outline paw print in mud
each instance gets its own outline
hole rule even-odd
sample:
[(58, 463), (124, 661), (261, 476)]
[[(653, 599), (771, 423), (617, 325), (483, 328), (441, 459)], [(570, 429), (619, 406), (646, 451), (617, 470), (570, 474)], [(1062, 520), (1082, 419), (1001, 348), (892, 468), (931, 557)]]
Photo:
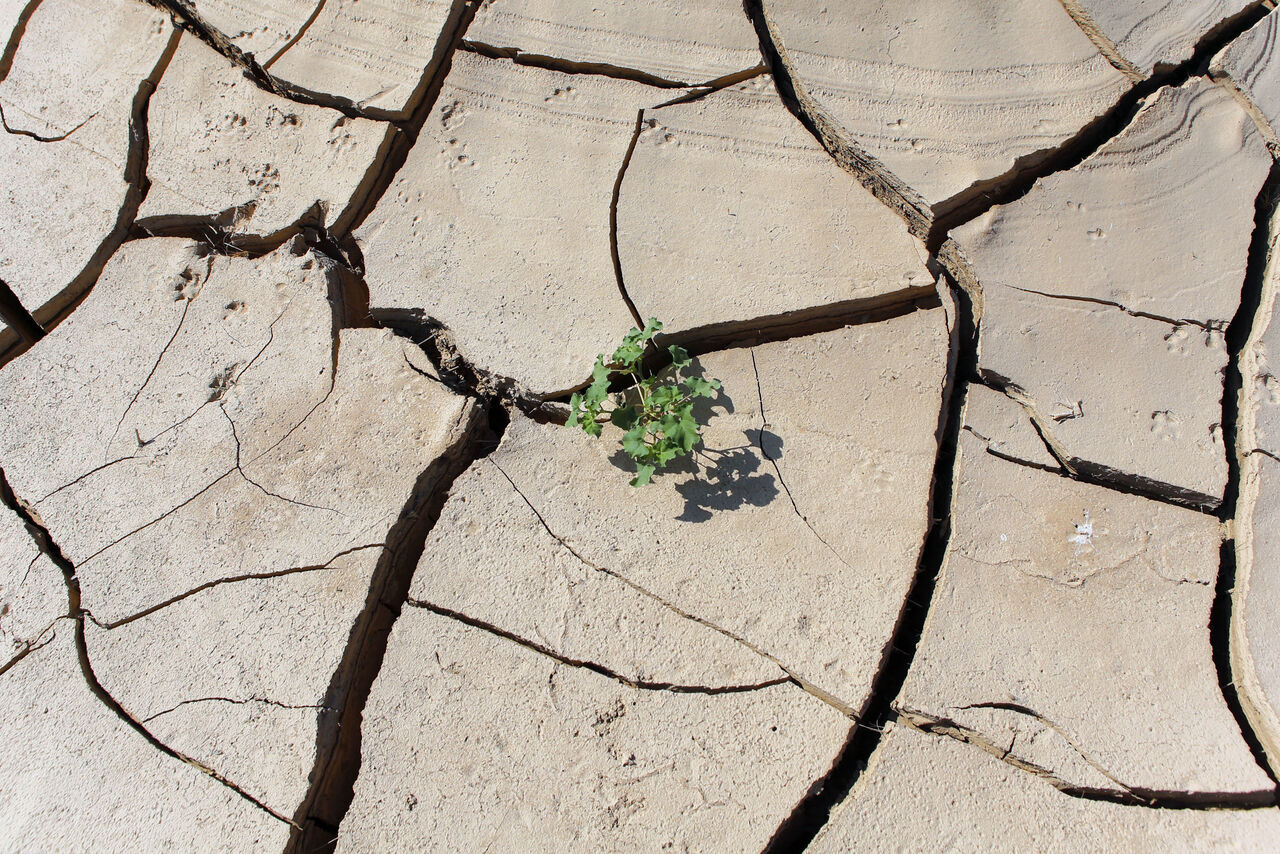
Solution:
[(857, 482), (864, 490), (868, 490), (874, 494), (882, 494), (890, 490), (893, 486), (894, 478), (893, 472), (876, 459), (864, 456), (857, 464)]
[(1165, 441), (1175, 441), (1181, 438), (1180, 419), (1170, 411), (1164, 410), (1151, 413), (1151, 432)]

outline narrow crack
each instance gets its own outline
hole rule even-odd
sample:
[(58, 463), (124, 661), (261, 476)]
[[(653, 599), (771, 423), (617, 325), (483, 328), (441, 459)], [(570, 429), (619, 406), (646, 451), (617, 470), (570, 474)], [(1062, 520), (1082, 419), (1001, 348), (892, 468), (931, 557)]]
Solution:
[(27, 137), (41, 143), (57, 143), (65, 140), (88, 123), (97, 113), (92, 114), (70, 130), (64, 133), (54, 136), (43, 136), (33, 131), (20, 128), (14, 128), (9, 125), (3, 109), (4, 104), (0, 103), (0, 126), (9, 134)]
[(488, 58), (509, 60), (517, 64), (576, 75), (594, 75), (626, 80), (665, 89), (689, 88), (693, 86), (706, 85), (668, 79), (638, 69), (599, 62), (576, 61), (523, 51), (519, 48), (492, 45), (476, 40), (462, 39), (458, 49)]
[(262, 65), (263, 71), (269, 71), (272, 65), (303, 38), (325, 8), (327, 0), (318, 0), (310, 15), (299, 27), (296, 33)]
[(1085, 303), (1117, 309), (1135, 318), (1151, 320), (1174, 326), (1192, 325), (1206, 331), (1224, 331), (1226, 324), (1226, 320), (1217, 320), (1203, 321), (1191, 318), (1174, 318), (1132, 309), (1121, 303), (1093, 297), (1053, 293), (1012, 285), (1001, 285), (1014, 290), (1054, 300)]
[(239, 699), (217, 696), (188, 699), (181, 701), (175, 705), (142, 719), (141, 723), (148, 723), (156, 719), (176, 711), (188, 705), (213, 702), (221, 702), (234, 705), (243, 705), (256, 703), (286, 709), (296, 710), (311, 709), (323, 709), (322, 704), (289, 704), (260, 697), (251, 697)]
[(87, 563), (113, 548), (130, 537), (162, 521), (196, 500), (214, 487), (231, 474), (237, 473), (238, 469), (233, 466), (207, 484), (202, 487), (195, 493), (162, 513), (158, 516), (138, 526), (126, 533), (112, 540), (83, 558), (81, 564)]
[[(1063, 727), (1049, 718), (1024, 705), (1008, 702), (979, 702), (960, 707), (957, 711), (980, 709), (1007, 711), (1033, 719), (1060, 736), (1077, 755), (1083, 761), (1122, 790), (1131, 794), (1135, 790), (1120, 780), (1112, 773), (1095, 760), (1089, 757), (1073, 736)], [(1006, 754), (1012, 752), (1012, 745)]]
[(254, 573), (247, 573), (220, 578), (206, 582), (128, 616), (109, 621), (100, 620), (90, 613), (86, 612), (87, 616), (99, 627), (105, 630), (113, 630), (148, 616), (207, 590), (229, 584), (278, 578), (303, 573), (322, 571), (328, 569), (337, 561), (344, 557), (360, 551), (371, 549), (383, 549), (384, 543), (370, 543), (347, 548), (339, 552), (323, 563), (293, 567), (285, 569)]
[(251, 804), (280, 821), (292, 824), (289, 819), (281, 815), (216, 770), (174, 749), (156, 737), (106, 690), (97, 678), (90, 660), (85, 633), (85, 612), (81, 604), (81, 589), (75, 566), (66, 557), (52, 535), (15, 494), (4, 472), (0, 468), (0, 502), (19, 516), (36, 546), (62, 573), (68, 597), (67, 616), (74, 621), (74, 640), (80, 669), (90, 692), (126, 726), (131, 729), (157, 750), (200, 771), (232, 791)]
[(111, 467), (121, 462), (136, 459), (135, 455), (129, 455), (101, 464), (78, 476), (72, 480), (55, 488), (40, 498), (33, 501), (33, 506), (38, 506), (53, 496), (64, 490), (76, 485), (91, 476), (103, 470)]
[(104, 446), (104, 451), (108, 453), (124, 422), (139, 397), (153, 378), (168, 351), (181, 332), (194, 297), (183, 297), (183, 307), (178, 322), (169, 338), (161, 350), (143, 381), (133, 394), (118, 420), (117, 424), (108, 440)]
[(537, 642), (505, 630), (493, 624), (438, 605), (410, 597), (406, 604), (435, 614), (505, 639), (568, 666), (589, 670), (635, 689), (711, 695), (750, 692), (786, 684), (794, 684), (794, 680), (788, 676), (751, 684), (718, 686), (690, 685), (633, 679), (593, 661), (569, 657)]
[(953, 282), (948, 282), (951, 298), (947, 304), (953, 325), (952, 350), (948, 360), (949, 375), (942, 401), (937, 450), (929, 504), (930, 524), (923, 542), (916, 571), (891, 637), (884, 649), (881, 664), (873, 678), (864, 713), (825, 775), (816, 780), (788, 817), (781, 822), (764, 849), (765, 854), (803, 851), (827, 823), (833, 808), (846, 799), (882, 741), (885, 724), (897, 717), (892, 705), (900, 693), (919, 644), (949, 542), (958, 445), (968, 379), (976, 373), (977, 339), (973, 310), (966, 292)]
[(623, 180), (630, 163), (643, 128), (645, 109), (639, 109), (632, 136), (616, 177), (612, 191), (609, 216), (610, 251), (617, 286), (620, 294), (638, 328), (644, 328), (645, 322), (628, 292), (625, 283), (620, 257), (618, 234), (618, 208)]
[(225, 406), (220, 404), (219, 408), (230, 426), (235, 447), (235, 453), (236, 459), (235, 468), (244, 480), (265, 495), (297, 506), (329, 512), (345, 517), (342, 512), (334, 508), (313, 504), (290, 498), (269, 490), (257, 481), (250, 477), (244, 469), (241, 459), (241, 443), (235, 421), (226, 410)]
[(20, 642), (20, 648), (6, 661), (0, 665), (0, 675), (2, 675), (29, 655), (46, 646), (54, 640), (56, 635), (55, 628), (58, 622), (69, 618), (64, 615), (55, 619), (33, 636)]
[(794, 496), (784, 478), (777, 458), (771, 455), (765, 447), (764, 436), (770, 427), (765, 408), (761, 380), (756, 359), (755, 348), (749, 350), (756, 383), (759, 404), (762, 422), (757, 437), (756, 445), (764, 458), (771, 463), (778, 480), (789, 500), (795, 514), (832, 555), (849, 569), (855, 569), (817, 530), (807, 517), (800, 510)]
[[(901, 723), (931, 735), (951, 738), (977, 747), (1009, 765), (1045, 781), (1064, 794), (1082, 800), (1111, 803), (1152, 809), (1171, 810), (1237, 811), (1276, 808), (1276, 791), (1270, 789), (1254, 792), (1187, 792), (1122, 786), (1119, 790), (1071, 784), (1047, 769), (1012, 755), (1011, 749), (997, 745), (980, 732), (951, 719), (913, 710), (903, 710), (899, 718)], [(1102, 772), (1110, 779), (1116, 781), (1112, 775)]]

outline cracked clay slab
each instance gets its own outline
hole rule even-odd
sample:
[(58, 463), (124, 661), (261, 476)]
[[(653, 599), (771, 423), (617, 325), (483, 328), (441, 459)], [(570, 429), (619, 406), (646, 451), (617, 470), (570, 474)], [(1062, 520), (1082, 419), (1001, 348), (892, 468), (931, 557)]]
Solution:
[(1161, 89), (1126, 129), (1078, 166), (1040, 180), (1025, 197), (998, 207), (951, 232), (982, 286), (1002, 285), (1059, 296), (1117, 304), (1128, 311), (1225, 327), (1239, 304), (1253, 227), (1256, 199), (1273, 161), (1248, 114), (1224, 88), (1197, 77), (1180, 87)]
[(72, 620), (59, 622), (53, 639), (0, 676), (0, 774), (7, 783), (0, 791), (0, 846), (8, 850), (150, 850), (181, 851), (198, 849), (201, 841), (241, 851), (282, 850), (289, 837), (289, 825), (194, 766), (158, 750), (91, 692), (77, 660)]
[(361, 739), (362, 764), (353, 801), (338, 831), (338, 852), (417, 848), (444, 852), (486, 846), (495, 851), (538, 850), (760, 850), (846, 740), (851, 722), (837, 711), (789, 682), (744, 692), (709, 695), (634, 688), (582, 667), (568, 666), (523, 645), (410, 605), (392, 629), (385, 660), (363, 712)]
[(843, 854), (850, 851), (914, 850), (919, 851), (1203, 851), (1266, 852), (1280, 833), (1280, 812), (1274, 809), (1230, 811), (1156, 809), (1086, 800), (1063, 794), (1033, 774), (1003, 762), (975, 746), (944, 736), (927, 734), (892, 723), (851, 794), (833, 810), (830, 820), (808, 849), (816, 854)]
[(1113, 45), (1121, 58), (1143, 77), (1150, 77), (1158, 68), (1176, 65), (1190, 58), (1197, 43), (1210, 34), (1221, 24), (1255, 4), (1252, 0), (1180, 0), (1174, 3), (1167, 0), (1065, 0), (1064, 6), (1083, 13), (1082, 27), (1094, 27), (1094, 32)]
[[(689, 615), (758, 651), (843, 710), (857, 713), (864, 705), (915, 571), (928, 522), (929, 487), (935, 458), (939, 409), (943, 402), (948, 335), (941, 309), (781, 342), (705, 355), (699, 361), (703, 375), (722, 379), (725, 394), (707, 409), (702, 453), (639, 491), (628, 485), (633, 469), (618, 445), (616, 430), (597, 441), (578, 431), (515, 418), (490, 460), (506, 474), (559, 541), (572, 549), (591, 572), (574, 567), (596, 587), (608, 587), (601, 574), (615, 575), (678, 614)], [(562, 613), (555, 595), (539, 594), (550, 614), (497, 619), (502, 606), (488, 606), (493, 619), (528, 637), (540, 622), (553, 640), (558, 620), (586, 619)], [(451, 569), (435, 569), (415, 583), (463, 609), (473, 603)], [(656, 674), (672, 672), (662, 660), (673, 655), (661, 646), (632, 663), (620, 658), (628, 645), (644, 637), (633, 630), (605, 652), (615, 661)], [(484, 581), (484, 585), (538, 584), (538, 550), (500, 567), (504, 582)], [(704, 663), (713, 646), (696, 655), (683, 653), (691, 673), (656, 678), (729, 678)], [(703, 645), (713, 638), (694, 631), (689, 643)], [(758, 679), (747, 670), (734, 680)]]
[[(412, 581), (409, 600), (441, 612), (461, 614), (568, 660), (589, 661), (632, 683), (673, 685), (682, 689), (717, 691), (787, 679), (786, 673), (776, 664), (731, 637), (674, 610), (607, 571), (585, 562), (544, 525), (534, 507), (506, 476), (500, 459), (489, 457), (474, 465), (451, 486), (449, 499), (432, 530)], [(521, 418), (510, 428), (533, 437), (546, 431)]]
[(686, 0), (680, 3), (657, 0), (609, 0), (597, 3), (586, 0), (501, 0), (481, 5), (466, 33), (466, 39), (498, 48), (514, 48), (521, 52), (576, 63), (637, 71), (672, 83), (696, 85), (759, 65), (761, 59), (757, 35), (739, 0)]
[(896, 708), (921, 723), (954, 724), (997, 751), (1034, 766), (1070, 786), (1116, 792), (1126, 790), (1226, 795), (1267, 791), (1271, 781), (1257, 765), (1220, 693), (1208, 629), (1222, 537), (1216, 518), (996, 459), (972, 436), (962, 432), (951, 540), (921, 642)]
[(617, 289), (610, 246), (610, 209), (613, 186), (631, 140), (638, 110), (660, 97), (659, 90), (637, 83), (589, 75), (571, 75), (458, 52), (441, 94), (404, 166), (368, 218), (354, 233), (365, 262), (371, 309), (380, 317), (432, 318), (450, 328), (465, 355), (478, 368), (515, 379), (535, 393), (554, 393), (582, 385), (597, 354), (611, 350), (634, 323)]
[(299, 38), (266, 66), (272, 76), (297, 89), (359, 108), (367, 115), (391, 119), (406, 119), (417, 105), (438, 68), (448, 39), (458, 24), (464, 4), (450, 0), (328, 0), (317, 7), (315, 17)]
[(160, 74), (167, 44), (177, 35), (162, 12), (132, 0), (45, 0), (34, 9), (0, 87), (0, 107), (7, 130), (0, 129), (0, 255), (0, 276), (38, 321), (47, 322), (78, 295), (70, 290), (107, 240), (124, 235), (117, 224), (122, 210), (137, 201), (126, 170), (131, 153), (130, 121), (138, 94)]
[(1055, 0), (913, 0), (889, 4), (865, 0), (830, 5), (822, 0), (764, 0), (763, 6), (792, 78), (835, 125), (931, 206), (1010, 171), (1020, 159), (1057, 147), (1110, 107), (1130, 85), (1124, 75), (1111, 66)]
[(150, 102), (148, 120), (151, 146), (146, 170), (153, 184), (138, 213), (138, 226), (144, 230), (218, 218), (235, 234), (270, 236), (287, 228), (316, 208), (316, 224), (339, 231), (347, 226), (351, 208), (360, 202), (377, 165), (397, 131), (388, 125), (278, 98), (254, 85), (240, 70), (189, 33), (183, 35), (176, 53)]
[(988, 452), (999, 457), (1050, 470), (1060, 470), (1060, 466), (1038, 433), (1025, 407), (1004, 393), (973, 382), (966, 389), (967, 402), (964, 429), (987, 445)]
[(932, 292), (933, 278), (926, 268), (927, 254), (921, 241), (909, 234), (901, 219), (840, 168), (784, 106), (769, 76), (761, 76), (691, 102), (648, 111), (619, 191), (617, 247), (623, 278), (641, 316), (662, 318), (668, 334), (694, 329), (733, 326), (761, 317), (899, 302)]
[(418, 511), (472, 430), (476, 406), (423, 374), (429, 365), (420, 349), (385, 330), (333, 328), (338, 272), (297, 240), (262, 258), (202, 256), (195, 244), (174, 237), (127, 242), (77, 311), (20, 359), (0, 370), (0, 461), (16, 494), (37, 512), (77, 571), (87, 612), (86, 649), (106, 690), (169, 745), (206, 763), (285, 816), (297, 810), (331, 718), (322, 704), (343, 702), (329, 687), (371, 590), (400, 544), (400, 516)]

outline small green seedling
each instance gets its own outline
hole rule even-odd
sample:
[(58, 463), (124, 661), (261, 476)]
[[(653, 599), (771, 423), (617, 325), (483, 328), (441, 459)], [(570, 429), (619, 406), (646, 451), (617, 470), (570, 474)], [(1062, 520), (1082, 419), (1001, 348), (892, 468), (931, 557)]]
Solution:
[[(694, 375), (681, 377), (679, 373), (691, 367), (692, 359), (684, 348), (672, 345), (667, 348), (672, 360), (672, 373), (661, 376), (646, 376), (642, 363), (646, 345), (664, 326), (658, 319), (650, 318), (643, 329), (632, 328), (607, 363), (603, 355), (598, 356), (592, 374), (592, 383), (582, 392), (575, 392), (570, 399), (570, 415), (566, 425), (579, 427), (591, 436), (601, 437), (603, 423), (611, 423), (625, 431), (621, 441), (623, 450), (636, 461), (637, 475), (630, 483), (635, 487), (646, 485), (656, 470), (680, 456), (689, 454), (701, 440), (700, 426), (693, 415), (694, 399), (712, 397), (721, 386), (719, 381)], [(617, 375), (631, 378), (633, 385), (611, 397), (609, 388)]]

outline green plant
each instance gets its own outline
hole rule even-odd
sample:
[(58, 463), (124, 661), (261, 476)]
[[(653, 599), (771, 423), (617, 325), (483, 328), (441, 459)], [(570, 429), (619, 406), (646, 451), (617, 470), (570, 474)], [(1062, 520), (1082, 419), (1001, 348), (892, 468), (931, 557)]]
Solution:
[[(571, 396), (568, 426), (577, 426), (593, 437), (601, 437), (604, 423), (611, 423), (624, 431), (621, 442), (624, 451), (636, 462), (637, 472), (630, 485), (637, 487), (647, 484), (656, 470), (680, 456), (690, 453), (701, 440), (701, 428), (693, 414), (695, 399), (712, 397), (721, 386), (720, 381), (695, 375), (680, 376), (681, 371), (687, 372), (693, 361), (684, 348), (673, 345), (666, 348), (672, 360), (669, 372), (647, 375), (642, 364), (647, 345), (663, 326), (657, 318), (650, 318), (643, 330), (633, 327), (607, 363), (603, 355), (598, 356), (592, 374), (592, 381), (586, 389)], [(631, 386), (611, 396), (610, 387), (618, 376), (631, 378)]]

